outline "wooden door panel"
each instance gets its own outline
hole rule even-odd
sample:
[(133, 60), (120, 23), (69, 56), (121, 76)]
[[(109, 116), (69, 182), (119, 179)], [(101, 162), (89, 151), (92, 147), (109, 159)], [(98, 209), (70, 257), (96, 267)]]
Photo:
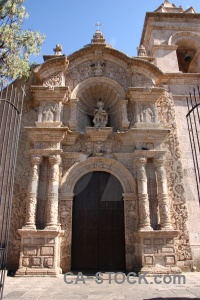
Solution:
[(80, 179), (75, 188), (75, 196), (73, 204), (72, 238), (72, 270), (83, 271), (81, 270), (96, 271), (110, 271), (125, 270), (125, 249), (124, 226), (124, 209), (122, 197), (123, 190), (121, 185), (117, 179), (109, 173), (101, 172), (94, 172), (86, 175)]

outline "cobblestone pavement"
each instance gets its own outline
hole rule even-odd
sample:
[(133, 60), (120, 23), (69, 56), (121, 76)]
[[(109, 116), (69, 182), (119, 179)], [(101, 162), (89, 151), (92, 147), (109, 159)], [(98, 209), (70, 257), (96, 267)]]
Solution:
[[(142, 277), (130, 277), (129, 282), (137, 281), (133, 284), (129, 283), (125, 277), (117, 275), (116, 279), (120, 282), (126, 279), (124, 283), (118, 285), (114, 280), (114, 274), (112, 277), (109, 285), (109, 275), (104, 276), (104, 280), (101, 284), (97, 284), (94, 277), (85, 277), (85, 284), (81, 281), (75, 283), (77, 276), (67, 277), (67, 281), (73, 280), (73, 284), (69, 284), (64, 281), (64, 277), (62, 274), (57, 278), (35, 277), (29, 277), (25, 278), (21, 277), (6, 277), (4, 291), (4, 295), (3, 299), (20, 299), (29, 300), (38, 299), (42, 300), (59, 299), (68, 299), (72, 300), (77, 299), (100, 300), (106, 299), (107, 300), (121, 300), (128, 299), (132, 300), (155, 299), (165, 299), (169, 300), (182, 299), (200, 299), (200, 273), (185, 273), (186, 284), (184, 284), (182, 279), (180, 284), (173, 282), (176, 279), (172, 276), (163, 278), (147, 277), (148, 285)], [(163, 283), (157, 284), (156, 285), (155, 280), (156, 280)], [(172, 281), (169, 285), (166, 283)]]

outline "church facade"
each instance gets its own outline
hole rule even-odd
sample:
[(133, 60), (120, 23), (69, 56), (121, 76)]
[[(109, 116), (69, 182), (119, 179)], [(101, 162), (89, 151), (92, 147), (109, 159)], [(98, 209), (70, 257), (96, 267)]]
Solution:
[(24, 106), (14, 189), (8, 262), (9, 267), (17, 270), (17, 275), (42, 275), (53, 276), (69, 271), (125, 271), (157, 273), (179, 273), (183, 271), (200, 270), (200, 212), (196, 188), (195, 177), (186, 119), (187, 109), (186, 98), (191, 90), (199, 84), (200, 76), (200, 15), (196, 13), (192, 7), (186, 10), (166, 1), (156, 11), (146, 14), (138, 55), (132, 58), (108, 45), (99, 28), (95, 33), (90, 43), (67, 57), (62, 54), (62, 46), (56, 45), (53, 55), (44, 55), (44, 62), (34, 68), (26, 85), (26, 97)]

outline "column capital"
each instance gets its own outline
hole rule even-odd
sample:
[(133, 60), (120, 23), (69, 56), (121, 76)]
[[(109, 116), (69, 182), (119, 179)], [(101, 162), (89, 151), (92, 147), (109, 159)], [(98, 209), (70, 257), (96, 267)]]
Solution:
[(132, 193), (123, 193), (122, 196), (123, 196), (123, 200), (126, 201), (131, 201), (136, 199), (136, 194)]
[(36, 155), (32, 154), (31, 157), (31, 161), (32, 165), (36, 165), (39, 166), (41, 164), (42, 160), (43, 159), (41, 155)]
[(164, 166), (165, 162), (165, 157), (163, 156), (158, 156), (160, 157), (155, 157), (154, 160), (154, 164), (157, 168), (158, 167)]
[(59, 165), (61, 163), (61, 159), (60, 155), (53, 155), (49, 156), (49, 161), (51, 165)]
[(135, 160), (136, 167), (137, 165), (138, 167), (141, 166), (145, 166), (147, 162), (147, 158), (145, 157), (136, 157)]

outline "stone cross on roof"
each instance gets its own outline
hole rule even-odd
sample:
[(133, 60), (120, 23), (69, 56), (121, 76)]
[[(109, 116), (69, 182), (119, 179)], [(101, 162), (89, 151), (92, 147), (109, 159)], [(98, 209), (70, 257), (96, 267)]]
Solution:
[(100, 26), (103, 26), (103, 24), (102, 24), (98, 22), (94, 25), (98, 27), (98, 30), (100, 30)]

